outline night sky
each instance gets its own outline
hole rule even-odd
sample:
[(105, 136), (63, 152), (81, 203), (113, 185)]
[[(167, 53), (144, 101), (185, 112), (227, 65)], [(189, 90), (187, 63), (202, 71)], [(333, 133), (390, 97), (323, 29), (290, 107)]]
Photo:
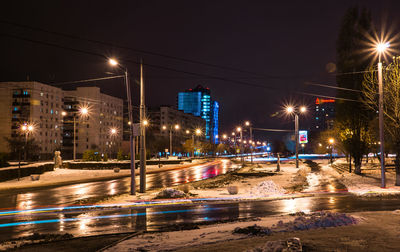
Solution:
[[(143, 57), (145, 63), (151, 65), (145, 67), (145, 77), (147, 106), (176, 105), (176, 93), (200, 84), (211, 89), (212, 97), (220, 103), (220, 132), (228, 132), (240, 122), (250, 119), (255, 127), (267, 128), (292, 129), (293, 123), (290, 119), (282, 117), (271, 117), (286, 101), (311, 106), (314, 98), (296, 92), (302, 92), (335, 95), (330, 89), (313, 88), (303, 84), (307, 81), (335, 85), (335, 73), (329, 73), (327, 65), (335, 62), (335, 45), (341, 19), (347, 8), (357, 5), (371, 9), (374, 21), (379, 26), (384, 17), (389, 25), (399, 28), (400, 1), (206, 1), (131, 1), (2, 1), (0, 11), (1, 40), (0, 81), (20, 81), (28, 79), (60, 86), (61, 82), (109, 76), (114, 70), (107, 65), (106, 57), (114, 57), (125, 62), (134, 79), (138, 79), (138, 65), (133, 64)], [(114, 46), (106, 46), (79, 39), (69, 38), (56, 33), (47, 33), (7, 24), (3, 21), (16, 23), (93, 40), (97, 40), (155, 54), (140, 53)], [(121, 79), (85, 84), (100, 86), (104, 93), (125, 98), (125, 90)], [(301, 126), (306, 127), (311, 117), (302, 118)], [(159, 56), (159, 54), (190, 60), (186, 61)], [(138, 88), (136, 84), (134, 103), (138, 103)], [(61, 87), (68, 88), (78, 86), (69, 84)], [(10, 35), (25, 38), (25, 40), (10, 37)], [(43, 42), (58, 45), (48, 47)], [(206, 64), (196, 64), (189, 61), (198, 61)], [(177, 71), (166, 70), (159, 67), (169, 68)], [(64, 47), (76, 49), (67, 51)]]

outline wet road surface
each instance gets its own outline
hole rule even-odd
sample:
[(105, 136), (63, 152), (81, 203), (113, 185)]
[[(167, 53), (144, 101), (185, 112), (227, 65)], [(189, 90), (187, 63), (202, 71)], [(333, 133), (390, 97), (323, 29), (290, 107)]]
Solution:
[[(76, 236), (99, 235), (97, 234), (142, 231), (156, 231), (171, 225), (189, 223), (197, 223), (243, 219), (293, 213), (301, 211), (308, 212), (327, 210), (341, 212), (391, 210), (400, 209), (400, 199), (363, 199), (351, 196), (339, 188), (340, 184), (320, 182), (315, 188), (319, 190), (329, 189), (315, 197), (311, 197), (277, 200), (228, 203), (204, 202), (195, 203), (188, 201), (180, 204), (158, 205), (93, 207), (88, 208), (78, 207), (63, 207), (59, 209), (41, 209), (33, 212), (9, 211), (3, 208), (28, 210), (42, 206), (56, 205), (71, 205), (78, 200), (103, 195), (113, 195), (129, 191), (129, 178), (107, 181), (65, 186), (13, 195), (0, 195), (0, 240), (2, 241), (35, 233), (69, 233)], [(198, 180), (224, 173), (232, 169), (228, 162), (215, 165), (206, 165), (148, 175), (148, 186), (152, 188), (175, 185), (189, 181)]]

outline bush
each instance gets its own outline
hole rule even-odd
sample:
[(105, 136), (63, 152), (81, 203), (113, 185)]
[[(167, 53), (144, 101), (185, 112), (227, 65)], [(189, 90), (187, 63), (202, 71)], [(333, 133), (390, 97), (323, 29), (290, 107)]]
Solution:
[(92, 150), (86, 150), (83, 154), (83, 160), (86, 161), (101, 161), (101, 157), (98, 151)]
[(117, 156), (117, 160), (121, 161), (124, 160), (124, 156), (122, 150), (120, 150), (122, 149), (118, 150)]
[(9, 157), (7, 153), (0, 153), (0, 167), (5, 167), (9, 166), (8, 159), (9, 161)]

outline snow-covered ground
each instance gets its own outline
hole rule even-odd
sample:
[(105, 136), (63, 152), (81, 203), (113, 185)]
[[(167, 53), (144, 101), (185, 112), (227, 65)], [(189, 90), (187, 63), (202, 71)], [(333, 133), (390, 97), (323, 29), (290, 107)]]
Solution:
[[(380, 169), (362, 169), (362, 175), (358, 175), (354, 173), (347, 173), (340, 174), (329, 165), (326, 165), (321, 168), (328, 174), (330, 174), (338, 179), (341, 183), (345, 185), (350, 193), (362, 196), (375, 196), (379, 195), (400, 194), (400, 186), (395, 186), (395, 171), (391, 170), (386, 172), (386, 187), (381, 189), (381, 173)], [(344, 163), (344, 159), (335, 161), (339, 163)], [(367, 166), (365, 163), (363, 166)]]

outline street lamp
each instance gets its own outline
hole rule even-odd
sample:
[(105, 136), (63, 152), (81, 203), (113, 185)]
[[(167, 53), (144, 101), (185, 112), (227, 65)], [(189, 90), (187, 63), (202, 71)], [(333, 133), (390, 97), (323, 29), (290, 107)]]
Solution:
[(131, 96), (131, 92), (129, 82), (128, 74), (128, 70), (125, 66), (125, 68), (120, 64), (119, 64), (117, 60), (110, 58), (108, 63), (112, 66), (117, 67), (119, 66), (120, 68), (124, 69), (125, 76), (125, 80), (126, 92), (128, 103), (128, 113), (129, 123), (128, 124), (130, 128), (130, 150), (131, 162), (130, 166), (131, 170), (131, 195), (135, 195), (135, 187), (136, 189), (135, 180), (135, 154), (134, 145), (133, 120), (132, 103)]
[(237, 127), (236, 131), (240, 133), (240, 148), (241, 158), (242, 166), (244, 162), (243, 151), (243, 132), (241, 127)]
[[(170, 147), (169, 152), (170, 150), (170, 154), (171, 156), (173, 152), (172, 151), (172, 129), (174, 128), (176, 131), (180, 129), (180, 126), (177, 124), (176, 123), (173, 127), (173, 125), (169, 125), (169, 138), (170, 142), (169, 147)], [(164, 124), (162, 127), (162, 130), (166, 130), (167, 128), (166, 124), (165, 126)]]
[(376, 50), (378, 54), (378, 71), (379, 93), (379, 135), (381, 144), (380, 146), (380, 150), (381, 172), (381, 187), (384, 188), (386, 187), (385, 174), (385, 166), (384, 145), (384, 134), (383, 101), (383, 87), (382, 66), (381, 57), (385, 52), (387, 48), (391, 45), (387, 42), (379, 42), (376, 46)]
[(198, 128), (194, 130), (194, 134), (192, 134), (193, 151), (193, 152), (192, 156), (193, 155), (194, 158), (195, 146), (195, 138), (194, 138), (196, 134), (196, 136), (200, 136), (202, 133), (201, 129)]
[(29, 134), (33, 132), (34, 128), (35, 127), (31, 124), (27, 125), (29, 124), (25, 124), (21, 126), (21, 131), (24, 133), (25, 137), (24, 154), (24, 161), (28, 160), (27, 159), (27, 146), (28, 138)]
[(330, 162), (332, 166), (333, 161), (332, 157), (333, 147), (334, 142), (335, 142), (333, 138), (329, 138), (328, 143), (329, 141), (330, 147)]
[[(117, 129), (115, 128), (111, 128), (109, 134), (110, 132), (110, 137), (111, 135), (110, 140), (111, 140), (110, 143), (109, 151), (110, 157), (111, 159), (112, 153), (112, 147), (114, 150), (113, 146), (115, 146), (115, 137), (117, 134)], [(114, 141), (114, 145), (113, 143)]]
[[(249, 140), (250, 144), (253, 140), (252, 131), (252, 127), (250, 122), (248, 121), (246, 121), (245, 124), (245, 126), (249, 127), (250, 141)], [(253, 163), (253, 145), (250, 145), (251, 157), (251, 163)]]
[(308, 109), (304, 106), (300, 107), (298, 111), (296, 111), (295, 107), (291, 106), (287, 106), (289, 107), (286, 107), (286, 112), (289, 114), (294, 114), (295, 118), (295, 134), (296, 152), (296, 168), (299, 168), (299, 161), (298, 157), (299, 145), (299, 113), (305, 113), (307, 110)]

